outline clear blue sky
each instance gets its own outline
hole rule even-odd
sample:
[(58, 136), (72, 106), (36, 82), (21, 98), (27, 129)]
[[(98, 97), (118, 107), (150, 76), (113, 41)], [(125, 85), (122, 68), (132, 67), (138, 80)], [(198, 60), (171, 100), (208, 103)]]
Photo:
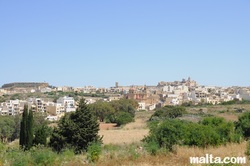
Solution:
[(93, 85), (97, 87), (108, 87), (113, 86), (117, 80), (120, 85), (129, 85), (138, 84), (155, 85), (160, 81), (169, 81), (180, 80), (189, 76), (202, 85), (233, 86), (231, 85), (250, 86), (250, 0), (178, 0), (174, 1), (166, 0), (98, 0), (92, 1), (76, 0), (72, 1), (60, 0), (42, 0), (38, 1), (30, 0), (0, 0), (0, 87), (3, 83), (28, 81), (37, 82), (47, 82), (52, 85), (61, 86), (65, 85), (72, 86), (78, 86)]

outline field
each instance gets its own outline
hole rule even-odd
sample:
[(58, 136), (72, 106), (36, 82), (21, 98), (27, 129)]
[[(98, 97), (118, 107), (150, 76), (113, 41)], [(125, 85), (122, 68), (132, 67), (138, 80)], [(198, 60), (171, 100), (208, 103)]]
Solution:
[[(190, 165), (189, 157), (201, 157), (207, 154), (211, 154), (216, 157), (221, 157), (223, 158), (227, 156), (232, 157), (246, 157), (245, 153), (246, 149), (246, 141), (239, 144), (229, 144), (225, 146), (215, 147), (210, 147), (205, 149), (194, 147), (176, 147), (175, 153), (159, 153), (158, 155), (154, 156), (149, 155), (142, 147), (142, 143), (140, 142), (149, 131), (147, 127), (146, 122), (153, 112), (136, 112), (135, 122), (128, 124), (121, 128), (101, 128), (99, 134), (103, 136), (104, 148), (104, 152), (101, 157), (97, 165), (139, 165), (143, 166), (156, 165), (171, 165), (175, 166)], [(250, 110), (250, 105), (245, 105), (213, 106), (188, 107), (187, 110), (189, 114), (198, 114), (202, 112), (205, 115), (212, 115), (222, 117), (229, 121), (236, 121), (243, 112), (238, 112), (239, 109), (245, 111)], [(188, 120), (197, 121), (197, 119), (193, 119), (188, 117), (183, 117)], [(105, 147), (109, 147), (107, 151)]]
[(136, 113), (135, 122), (128, 124), (121, 128), (117, 128), (112, 124), (101, 124), (100, 126), (100, 130), (99, 135), (103, 136), (103, 143), (106, 144), (114, 144), (119, 145), (126, 144), (137, 143), (141, 140), (148, 134), (149, 130), (147, 127), (146, 122), (150, 116), (151, 116), (152, 112), (138, 112)]
[[(174, 152), (170, 153), (163, 150), (158, 151), (156, 155), (150, 155), (144, 147), (141, 141), (143, 138), (149, 134), (149, 130), (147, 126), (147, 121), (154, 112), (140, 111), (136, 112), (135, 121), (124, 126), (120, 127), (115, 127), (115, 124), (109, 124), (101, 123), (100, 128), (99, 135), (103, 136), (103, 140), (102, 151), (99, 160), (95, 163), (89, 163), (87, 158), (88, 154), (84, 153), (79, 155), (74, 155), (73, 151), (67, 151), (61, 154), (54, 153), (48, 148), (43, 149), (36, 148), (31, 151), (33, 152), (25, 152), (18, 150), (18, 140), (9, 144), (9, 145), (5, 147), (0, 144), (0, 166), (3, 165), (34, 165), (35, 162), (44, 163), (40, 165), (52, 165), (75, 166), (86, 165), (109, 166), (123, 165), (128, 166), (190, 166), (190, 157), (203, 157), (207, 154), (211, 154), (215, 157), (248, 157), (245, 155), (247, 143), (245, 140), (239, 144), (235, 143), (229, 143), (226, 145), (217, 147), (199, 148), (195, 147), (179, 146), (174, 146)], [(250, 111), (250, 105), (231, 105), (223, 106), (201, 106), (187, 107), (188, 115), (181, 118), (192, 121), (197, 121), (204, 117), (213, 115), (223, 117), (229, 121), (236, 121), (243, 111)], [(6, 153), (2, 152), (1, 146), (5, 148)], [(10, 160), (6, 164), (6, 159)], [(248, 160), (246, 165), (250, 165)]]

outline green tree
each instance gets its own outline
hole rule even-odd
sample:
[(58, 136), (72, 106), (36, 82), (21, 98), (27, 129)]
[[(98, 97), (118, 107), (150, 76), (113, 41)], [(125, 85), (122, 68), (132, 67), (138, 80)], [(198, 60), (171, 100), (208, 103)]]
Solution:
[(169, 151), (173, 151), (173, 146), (179, 144), (181, 144), (182, 140), (184, 137), (184, 133), (186, 132), (184, 126), (184, 122), (174, 119), (168, 119), (164, 121), (157, 124), (158, 125), (154, 124), (150, 127), (150, 134), (142, 140), (148, 144), (156, 144), (158, 147), (163, 148)]
[(29, 112), (27, 104), (26, 106), (25, 104), (22, 117), (20, 133), (20, 138), (19, 143), (22, 149), (23, 148), (24, 150), (28, 150), (32, 147), (33, 141), (33, 115), (32, 111), (30, 111)]
[(55, 150), (59, 152), (64, 148), (69, 147), (73, 148), (75, 153), (77, 154), (87, 150), (88, 147), (92, 142), (97, 141), (101, 141), (101, 139), (99, 135), (98, 134), (99, 128), (99, 124), (96, 117), (87, 105), (84, 99), (82, 98), (79, 102), (78, 108), (77, 108), (76, 112), (71, 113), (66, 115), (59, 121), (58, 128), (54, 130), (49, 145)]
[(183, 115), (183, 114), (187, 113), (185, 107), (179, 106), (166, 106), (164, 107), (156, 110), (156, 112), (151, 116), (150, 120), (160, 119), (164, 119), (168, 118), (173, 119), (178, 117), (182, 117)]
[(28, 116), (27, 127), (28, 140), (27, 141), (27, 149), (30, 149), (32, 147), (33, 143), (34, 134), (33, 129), (34, 120), (33, 119), (33, 113), (30, 109)]
[(13, 133), (14, 133), (15, 129), (15, 125), (14, 118), (10, 116), (0, 116), (0, 134), (1, 142), (5, 143), (6, 142), (10, 141)]
[(132, 115), (127, 112), (119, 112), (116, 117), (116, 120), (115, 120), (117, 124), (117, 126), (119, 126), (129, 123), (134, 121), (132, 120), (134, 120)]
[(242, 114), (242, 116), (240, 116), (238, 122), (236, 122), (236, 129), (242, 133), (244, 137), (249, 138), (250, 136), (250, 112), (245, 112), (247, 113)]
[(19, 138), (20, 134), (20, 130), (21, 116), (19, 115), (15, 115), (14, 118), (15, 125), (14, 128), (14, 132), (13, 132), (11, 137), (11, 141), (15, 141), (14, 140)]
[(98, 118), (100, 122), (104, 122), (107, 119), (108, 115), (113, 114), (115, 111), (113, 107), (107, 102), (97, 101), (97, 102), (90, 105), (91, 110), (93, 111)]
[(37, 129), (33, 143), (37, 145), (41, 144), (42, 145), (46, 146), (47, 145), (48, 129), (46, 128), (49, 128), (45, 125), (40, 126), (38, 129)]

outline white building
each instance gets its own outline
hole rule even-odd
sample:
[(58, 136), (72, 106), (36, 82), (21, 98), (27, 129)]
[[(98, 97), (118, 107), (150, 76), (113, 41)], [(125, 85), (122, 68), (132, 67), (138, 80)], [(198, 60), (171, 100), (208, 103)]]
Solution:
[(57, 104), (62, 105), (60, 106), (64, 107), (64, 111), (67, 113), (68, 112), (76, 111), (75, 102), (74, 98), (73, 97), (69, 97), (65, 96), (64, 97), (60, 97), (57, 101)]
[(1, 103), (0, 108), (0, 114), (3, 115), (15, 115), (19, 114), (21, 109), (20, 105), (20, 101), (18, 99), (16, 100), (10, 100), (3, 103)]
[(145, 102), (139, 102), (138, 105), (139, 105), (138, 110), (146, 110), (146, 106)]

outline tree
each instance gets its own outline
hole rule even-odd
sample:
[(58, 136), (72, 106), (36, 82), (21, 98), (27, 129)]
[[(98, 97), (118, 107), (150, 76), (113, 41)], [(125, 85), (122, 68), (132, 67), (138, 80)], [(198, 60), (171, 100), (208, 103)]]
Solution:
[(27, 143), (27, 149), (30, 149), (32, 147), (33, 143), (33, 123), (34, 125), (33, 117), (33, 113), (30, 109), (28, 116), (27, 127), (27, 134), (28, 138)]
[(242, 132), (243, 136), (247, 138), (249, 138), (250, 136), (250, 112), (248, 112), (244, 113), (241, 117), (240, 115), (238, 122), (236, 122), (236, 129), (241, 132)]
[(157, 119), (165, 119), (169, 118), (170, 119), (174, 119), (178, 117), (182, 117), (186, 112), (186, 111), (185, 107), (179, 106), (166, 106), (162, 108), (156, 110), (154, 114), (152, 115), (150, 119), (151, 121)]
[(113, 114), (115, 111), (113, 107), (107, 102), (97, 101), (97, 102), (90, 105), (91, 109), (95, 114), (98, 118), (100, 122), (104, 122), (107, 119), (108, 115)]
[(46, 146), (47, 144), (47, 139), (48, 135), (47, 131), (48, 129), (46, 128), (49, 128), (45, 125), (43, 125), (41, 126), (37, 129), (33, 143), (37, 145), (40, 144)]
[(15, 125), (14, 118), (9, 116), (0, 116), (0, 139), (1, 139), (0, 141), (4, 143), (10, 140), (11, 140), (12, 134), (14, 133), (15, 129)]
[(32, 147), (33, 141), (33, 115), (32, 111), (30, 111), (29, 112), (27, 104), (26, 106), (25, 104), (22, 117), (20, 133), (20, 138), (19, 143), (22, 149), (23, 148), (24, 150), (28, 150)]
[(93, 113), (87, 105), (85, 101), (85, 99), (81, 98), (77, 109), (76, 112), (71, 113), (67, 114), (59, 121), (58, 128), (55, 129), (51, 137), (50, 143), (49, 145), (55, 150), (59, 152), (63, 149), (67, 147), (73, 148), (74, 152), (77, 154), (81, 153), (82, 151), (86, 151), (89, 145), (93, 142), (97, 141), (97, 142), (102, 140), (98, 134), (99, 128), (99, 124), (96, 117), (95, 117)]
[(118, 127), (119, 126), (129, 123), (134, 121), (132, 120), (134, 120), (132, 115), (127, 112), (119, 112), (116, 117), (116, 121)]

